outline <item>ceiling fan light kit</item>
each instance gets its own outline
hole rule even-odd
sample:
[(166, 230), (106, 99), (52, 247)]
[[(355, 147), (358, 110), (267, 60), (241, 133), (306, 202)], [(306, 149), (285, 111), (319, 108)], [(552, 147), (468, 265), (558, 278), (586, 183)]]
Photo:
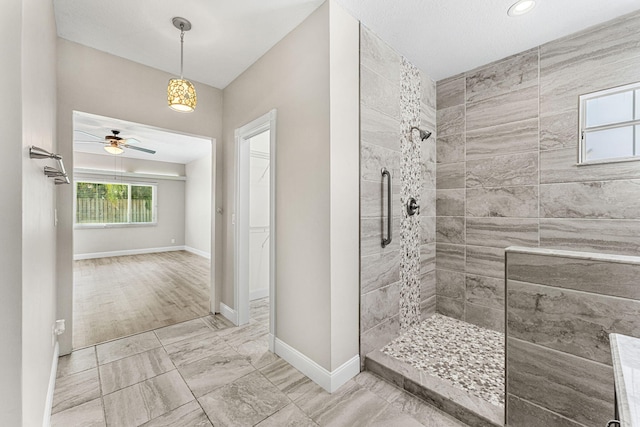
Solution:
[(183, 55), (184, 33), (191, 29), (191, 23), (186, 19), (179, 17), (174, 17), (172, 21), (174, 26), (181, 31), (180, 37), (181, 43), (181, 51), (180, 78), (170, 79), (167, 90), (168, 102), (169, 107), (176, 111), (183, 112), (191, 112), (195, 110), (197, 102), (197, 98), (195, 88), (191, 82), (183, 78)]
[(110, 154), (119, 155), (117, 154), (121, 154), (125, 151), (123, 149), (119, 147), (117, 142), (113, 142), (109, 145), (104, 146), (104, 150), (108, 152)]

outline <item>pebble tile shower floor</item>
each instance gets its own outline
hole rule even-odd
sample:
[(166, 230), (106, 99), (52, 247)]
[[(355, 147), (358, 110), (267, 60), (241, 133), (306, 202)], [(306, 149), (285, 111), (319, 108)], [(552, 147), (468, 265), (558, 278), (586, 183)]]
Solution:
[(452, 383), (456, 386), (499, 407), (504, 407), (504, 381), (505, 371), (504, 334), (483, 328), (436, 313), (416, 327), (409, 330), (383, 348), (382, 352), (427, 373)]

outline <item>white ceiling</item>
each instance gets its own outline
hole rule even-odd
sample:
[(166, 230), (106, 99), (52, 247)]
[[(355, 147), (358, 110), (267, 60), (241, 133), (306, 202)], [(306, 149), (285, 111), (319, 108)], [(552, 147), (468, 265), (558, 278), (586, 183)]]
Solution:
[(188, 19), (192, 24), (192, 29), (184, 36), (184, 77), (219, 88), (225, 87), (315, 10), (324, 0), (54, 0), (54, 5), (58, 35), (63, 38), (177, 75), (180, 73), (180, 31), (173, 26), (172, 18), (178, 16)]
[[(193, 29), (185, 35), (185, 77), (220, 88), (227, 85), (317, 8), (324, 0), (192, 0), (186, 1), (164, 0), (54, 0), (58, 33), (61, 37), (175, 74), (179, 72), (179, 32), (171, 23), (171, 17), (182, 16), (192, 21)], [(516, 18), (508, 17), (506, 11), (515, 0), (336, 0), (389, 44), (437, 81), (444, 78), (530, 48), (633, 11), (640, 9), (640, 0), (539, 0), (536, 8), (528, 14)]]
[[(74, 112), (73, 120), (74, 134), (74, 151), (100, 155), (113, 156), (104, 150), (104, 144), (100, 141), (114, 129), (121, 132), (119, 136), (125, 138), (135, 138), (138, 142), (134, 145), (156, 151), (155, 155), (125, 148), (123, 153), (116, 156), (131, 158), (185, 164), (200, 158), (211, 155), (211, 140), (206, 138), (176, 133), (145, 125), (81, 112)], [(82, 131), (98, 137), (93, 139)]]
[(436, 81), (528, 49), (633, 11), (640, 9), (640, 0), (537, 0), (536, 8), (529, 13), (518, 17), (508, 17), (507, 10), (517, 0), (336, 0), (341, 4), (365, 25)]

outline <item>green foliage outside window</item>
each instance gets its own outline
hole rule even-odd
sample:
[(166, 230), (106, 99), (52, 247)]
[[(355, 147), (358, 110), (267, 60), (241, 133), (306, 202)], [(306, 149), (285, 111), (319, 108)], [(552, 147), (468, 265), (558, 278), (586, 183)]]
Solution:
[(135, 223), (149, 223), (154, 222), (153, 205), (154, 186), (142, 185), (106, 183), (87, 182), (76, 182), (76, 224), (112, 224)]

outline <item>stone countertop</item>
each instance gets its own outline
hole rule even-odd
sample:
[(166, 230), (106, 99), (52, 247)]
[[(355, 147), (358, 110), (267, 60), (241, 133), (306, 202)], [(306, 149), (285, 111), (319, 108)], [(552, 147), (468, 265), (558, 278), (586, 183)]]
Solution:
[(622, 427), (640, 427), (640, 339), (619, 334), (610, 334), (610, 340), (612, 355), (618, 411), (618, 416)]

